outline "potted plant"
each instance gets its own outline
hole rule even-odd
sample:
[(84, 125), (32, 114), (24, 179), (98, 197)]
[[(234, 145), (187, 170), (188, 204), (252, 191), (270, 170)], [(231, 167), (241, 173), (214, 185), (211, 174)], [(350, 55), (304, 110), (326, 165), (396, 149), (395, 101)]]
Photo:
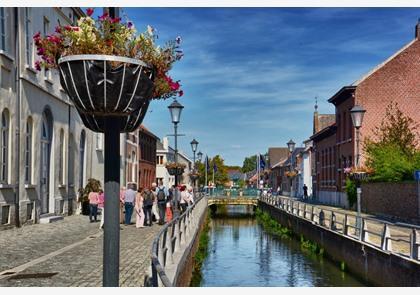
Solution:
[(295, 171), (286, 171), (285, 174), (286, 177), (292, 178), (296, 176), (297, 174), (297, 172)]
[(186, 169), (186, 165), (181, 163), (169, 162), (165, 164), (165, 166), (168, 171), (169, 174), (172, 175), (182, 175), (184, 172), (185, 167)]
[(35, 65), (38, 71), (42, 68), (59, 70), (61, 86), (67, 93), (78, 111), (84, 124), (93, 131), (104, 132), (105, 116), (112, 116), (118, 118), (120, 132), (129, 132), (135, 130), (141, 123), (146, 113), (151, 99), (164, 99), (177, 95), (182, 96), (183, 92), (180, 88), (179, 81), (175, 81), (167, 74), (174, 63), (182, 58), (183, 53), (180, 47), (181, 40), (180, 36), (161, 47), (156, 45), (157, 35), (154, 29), (149, 25), (144, 33), (138, 34), (132, 22), (128, 21), (124, 22), (119, 17), (111, 18), (106, 12), (96, 20), (92, 19), (93, 9), (87, 9), (85, 17), (80, 18), (75, 26), (57, 26), (54, 34), (43, 37), (38, 33), (34, 35), (34, 42), (37, 48), (37, 53), (41, 58)]
[(79, 188), (78, 192), (79, 194), (78, 202), (82, 203), (81, 204), (82, 214), (85, 215), (89, 215), (89, 210), (90, 212), (89, 205), (89, 193), (92, 192), (97, 192), (101, 189), (101, 185), (100, 181), (93, 178), (90, 178), (84, 188), (83, 187)]

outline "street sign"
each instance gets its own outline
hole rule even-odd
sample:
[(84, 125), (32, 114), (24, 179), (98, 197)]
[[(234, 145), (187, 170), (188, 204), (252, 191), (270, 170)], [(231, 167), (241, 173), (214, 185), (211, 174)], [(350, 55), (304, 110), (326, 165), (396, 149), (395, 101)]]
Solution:
[(419, 181), (420, 179), (420, 170), (416, 170), (414, 173), (414, 177), (416, 181)]

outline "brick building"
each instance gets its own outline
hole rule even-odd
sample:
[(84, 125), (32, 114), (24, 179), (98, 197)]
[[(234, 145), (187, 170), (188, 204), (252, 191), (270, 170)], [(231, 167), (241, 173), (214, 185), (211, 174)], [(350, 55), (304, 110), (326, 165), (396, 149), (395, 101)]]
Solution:
[(142, 124), (138, 130), (138, 136), (139, 140), (138, 149), (139, 158), (138, 162), (139, 166), (138, 176), (139, 174), (138, 183), (139, 187), (151, 187), (152, 183), (156, 181), (156, 159), (157, 161), (156, 152), (156, 148), (157, 142), (160, 139), (145, 127)]
[[(314, 134), (311, 138), (314, 142), (314, 148), (316, 152), (316, 191), (317, 197), (320, 201), (338, 205), (347, 206), (347, 199), (344, 192), (345, 181), (344, 168), (353, 166), (356, 155), (355, 130), (353, 126), (350, 111), (354, 105), (361, 105), (366, 111), (360, 133), (361, 147), (365, 138), (373, 136), (374, 129), (380, 125), (384, 117), (386, 108), (391, 102), (396, 102), (403, 113), (411, 117), (416, 123), (420, 123), (420, 114), (416, 108), (420, 103), (420, 21), (415, 27), (415, 38), (386, 60), (360, 79), (348, 86), (344, 86), (327, 101), (335, 105), (335, 119), (336, 123)], [(361, 149), (361, 164), (364, 160), (363, 149)]]

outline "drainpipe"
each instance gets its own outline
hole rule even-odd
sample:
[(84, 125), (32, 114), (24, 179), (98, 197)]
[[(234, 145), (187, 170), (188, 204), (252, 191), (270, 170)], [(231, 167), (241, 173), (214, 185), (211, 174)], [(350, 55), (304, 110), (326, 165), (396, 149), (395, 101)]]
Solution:
[(20, 133), (21, 111), (20, 107), (21, 103), (21, 88), (20, 71), (21, 67), (20, 48), (20, 41), (19, 18), (19, 8), (14, 8), (15, 36), (15, 41), (16, 73), (16, 92), (17, 96), (16, 107), (16, 127), (15, 133), (16, 139), (15, 139), (17, 154), (16, 152), (15, 171), (16, 182), (15, 185), (15, 224), (17, 227), (21, 227), (20, 220), (20, 205), (19, 207), (20, 197), (19, 193), (20, 191), (20, 150)]
[(68, 131), (67, 150), (67, 167), (66, 165), (67, 171), (67, 191), (68, 211), (68, 215), (72, 215), (73, 213), (73, 198), (70, 198), (70, 153), (71, 149), (70, 140), (70, 132), (71, 128), (70, 123), (71, 125), (71, 106), (69, 103), (68, 108)]

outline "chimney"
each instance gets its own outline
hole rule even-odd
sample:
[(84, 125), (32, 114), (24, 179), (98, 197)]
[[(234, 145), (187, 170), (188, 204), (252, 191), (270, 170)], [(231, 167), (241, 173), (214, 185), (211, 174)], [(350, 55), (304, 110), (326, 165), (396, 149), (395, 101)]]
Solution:
[(163, 137), (163, 140), (162, 141), (164, 150), (168, 150), (169, 146), (168, 137)]
[(416, 39), (420, 39), (420, 19), (419, 17), (418, 22), (415, 28), (415, 37)]

